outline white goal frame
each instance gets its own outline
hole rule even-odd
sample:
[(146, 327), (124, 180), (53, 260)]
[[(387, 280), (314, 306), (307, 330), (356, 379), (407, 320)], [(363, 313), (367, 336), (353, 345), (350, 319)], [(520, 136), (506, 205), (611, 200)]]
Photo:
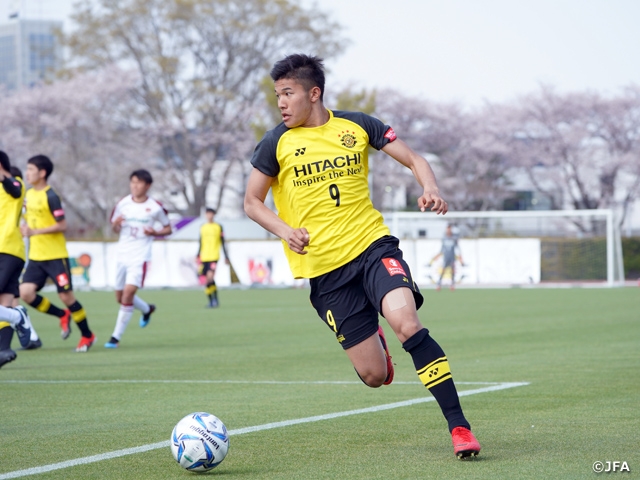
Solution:
[(406, 228), (401, 227), (409, 222), (415, 227), (427, 223), (439, 222), (450, 223), (456, 219), (468, 218), (513, 219), (552, 218), (564, 217), (569, 218), (600, 218), (606, 220), (606, 285), (611, 287), (617, 285), (624, 284), (624, 273), (620, 232), (616, 220), (615, 212), (610, 209), (594, 209), (590, 210), (513, 211), (477, 211), (449, 212), (445, 215), (436, 215), (429, 212), (391, 212), (385, 213), (385, 220), (393, 235), (401, 239), (405, 238), (418, 238), (416, 231), (412, 234), (407, 235)]

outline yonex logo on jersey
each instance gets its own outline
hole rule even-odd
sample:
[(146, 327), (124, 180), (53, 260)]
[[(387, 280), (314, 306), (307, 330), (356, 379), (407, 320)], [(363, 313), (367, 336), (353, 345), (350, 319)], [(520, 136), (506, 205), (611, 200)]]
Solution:
[(340, 140), (341, 140), (342, 145), (348, 148), (352, 148), (357, 144), (357, 140), (355, 136), (354, 137), (355, 132), (344, 131), (340, 133), (342, 135)]
[(396, 259), (392, 258), (383, 258), (382, 261), (391, 276), (400, 275), (407, 276), (401, 264)]
[(307, 147), (297, 148), (296, 151), (295, 156), (300, 156), (305, 154), (306, 148)]

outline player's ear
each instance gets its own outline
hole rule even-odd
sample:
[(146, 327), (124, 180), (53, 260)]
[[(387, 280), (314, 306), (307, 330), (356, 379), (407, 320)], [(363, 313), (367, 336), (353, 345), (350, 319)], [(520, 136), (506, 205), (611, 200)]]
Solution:
[(309, 97), (312, 102), (316, 102), (320, 100), (321, 96), (321, 90), (318, 86), (313, 86), (309, 92)]

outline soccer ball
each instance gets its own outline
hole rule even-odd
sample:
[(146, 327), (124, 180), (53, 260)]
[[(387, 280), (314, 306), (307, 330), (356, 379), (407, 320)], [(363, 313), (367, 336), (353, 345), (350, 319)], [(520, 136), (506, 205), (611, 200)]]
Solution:
[(203, 472), (213, 469), (223, 461), (227, 454), (229, 446), (229, 437), (225, 426), (222, 421), (212, 414), (201, 412), (196, 412), (186, 416), (179, 421), (174, 428), (171, 437), (171, 450), (174, 458), (186, 470), (197, 472)]

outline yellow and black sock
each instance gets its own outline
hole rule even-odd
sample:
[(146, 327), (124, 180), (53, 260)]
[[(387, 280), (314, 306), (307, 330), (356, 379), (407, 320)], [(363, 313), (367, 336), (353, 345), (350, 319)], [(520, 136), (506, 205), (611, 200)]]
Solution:
[(83, 337), (89, 338), (93, 335), (90, 329), (89, 329), (85, 311), (81, 304), (77, 301), (68, 307), (71, 312), (72, 319), (77, 325), (80, 330)]
[(36, 294), (34, 301), (29, 304), (40, 312), (51, 315), (61, 318), (65, 315), (65, 311), (54, 305), (46, 298)]
[(403, 348), (411, 355), (418, 375), (423, 384), (428, 388), (438, 403), (448, 423), (450, 432), (457, 426), (471, 427), (464, 416), (446, 356), (437, 342), (429, 335), (429, 331), (425, 327), (403, 343)]
[(14, 331), (10, 323), (4, 321), (0, 321), (0, 350), (6, 350), (10, 349), (11, 343), (13, 336)]
[(210, 302), (214, 300), (215, 298), (217, 301), (217, 287), (215, 281), (213, 281), (206, 284), (205, 292), (207, 295)]

